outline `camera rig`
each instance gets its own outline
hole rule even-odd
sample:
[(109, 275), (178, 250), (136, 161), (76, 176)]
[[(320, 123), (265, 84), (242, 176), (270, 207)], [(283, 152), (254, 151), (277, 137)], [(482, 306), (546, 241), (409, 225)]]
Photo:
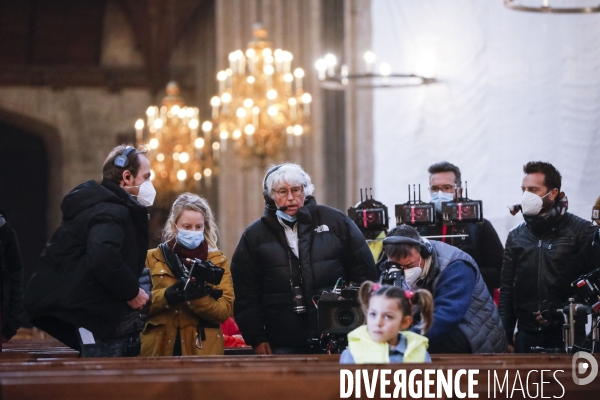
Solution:
[(358, 327), (364, 324), (364, 314), (358, 300), (358, 287), (354, 286), (338, 287), (338, 283), (342, 282), (340, 278), (332, 290), (333, 291), (324, 291), (316, 304), (318, 313), (318, 339), (320, 350), (329, 354), (340, 354), (348, 345), (347, 334)]
[(419, 196), (417, 201), (415, 187), (413, 183), (413, 197), (411, 201), (411, 196), (410, 183), (408, 186), (408, 203), (400, 204), (395, 205), (396, 223), (397, 226), (404, 224), (412, 226), (435, 225), (436, 219), (435, 207), (433, 203), (426, 203), (421, 200), (421, 191), (420, 184), (418, 185), (419, 189)]

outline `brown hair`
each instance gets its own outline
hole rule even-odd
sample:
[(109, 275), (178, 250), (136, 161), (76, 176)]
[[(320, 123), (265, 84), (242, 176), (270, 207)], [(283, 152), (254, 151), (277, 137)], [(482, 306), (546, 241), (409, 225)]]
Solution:
[(135, 179), (137, 176), (140, 167), (140, 163), (138, 155), (142, 155), (146, 156), (148, 152), (145, 147), (140, 147), (127, 155), (128, 163), (126, 167), (122, 168), (114, 164), (115, 159), (120, 155), (122, 155), (127, 147), (127, 145), (123, 144), (112, 149), (105, 161), (102, 168), (103, 179), (110, 180), (119, 183), (123, 180), (123, 171), (129, 170)]
[(425, 334), (429, 329), (433, 322), (433, 298), (430, 292), (425, 289), (419, 289), (413, 292), (412, 298), (407, 297), (406, 291), (399, 287), (387, 285), (380, 285), (370, 281), (366, 281), (360, 286), (359, 293), (359, 299), (364, 312), (368, 309), (369, 301), (372, 296), (385, 296), (391, 299), (397, 299), (399, 307), (404, 316), (412, 316), (412, 305), (415, 303), (419, 305), (422, 319), (424, 323), (420, 334)]
[(163, 229), (162, 236), (162, 241), (167, 242), (176, 237), (177, 233), (176, 224), (184, 210), (190, 210), (202, 213), (204, 217), (204, 238), (211, 247), (216, 248), (218, 239), (218, 229), (211, 209), (206, 199), (192, 193), (183, 193), (175, 200), (173, 204), (167, 220)]
[[(387, 244), (383, 244), (383, 250), (386, 256), (390, 259), (397, 259), (404, 258), (412, 254), (413, 249), (420, 253), (422, 247), (418, 244), (402, 243), (393, 244), (392, 242)], [(416, 229), (408, 225), (399, 225), (388, 232), (387, 237), (398, 236), (406, 237), (421, 242), (421, 237)]]

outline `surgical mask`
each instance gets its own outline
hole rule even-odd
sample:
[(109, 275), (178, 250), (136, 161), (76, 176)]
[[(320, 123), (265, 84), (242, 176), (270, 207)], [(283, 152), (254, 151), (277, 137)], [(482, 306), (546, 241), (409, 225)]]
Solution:
[(290, 222), (296, 222), (297, 218), (297, 215), (291, 216), (280, 210), (277, 210), (276, 213), (277, 216), (281, 218)]
[(136, 197), (138, 202), (142, 205), (148, 207), (153, 205), (154, 200), (156, 196), (156, 191), (151, 181), (147, 180), (149, 181), (144, 181), (141, 185), (135, 186), (124, 186), (124, 188), (128, 188), (139, 187), (139, 191)]
[(550, 194), (550, 191), (545, 195), (540, 197), (539, 195), (533, 193), (528, 191), (524, 191), (523, 194), (521, 204), (522, 214), (529, 216), (533, 216), (538, 215), (543, 207), (543, 198)]
[(204, 231), (194, 231), (179, 229), (177, 235), (177, 242), (183, 246), (189, 249), (194, 249), (198, 247), (204, 240)]
[(436, 211), (440, 213), (442, 212), (442, 203), (445, 202), (449, 202), (454, 200), (454, 193), (448, 193), (442, 192), (441, 190), (432, 194), (431, 195), (431, 203), (434, 203)]
[(404, 274), (407, 285), (411, 288), (412, 288), (415, 283), (419, 278), (422, 272), (422, 268), (420, 267), (415, 267), (408, 269), (404, 269)]

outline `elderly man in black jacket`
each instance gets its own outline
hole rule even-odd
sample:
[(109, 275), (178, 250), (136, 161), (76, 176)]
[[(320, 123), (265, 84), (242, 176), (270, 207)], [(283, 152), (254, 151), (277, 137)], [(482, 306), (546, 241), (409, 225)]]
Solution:
[[(510, 231), (505, 247), (499, 308), (511, 352), (526, 353), (534, 346), (557, 348), (563, 346), (561, 324), (552, 324), (541, 315), (548, 307), (548, 289), (554, 284), (564, 268), (568, 268), (570, 259), (579, 252), (593, 234), (593, 229), (590, 223), (566, 211), (567, 207), (566, 196), (561, 191), (561, 176), (554, 166), (545, 162), (528, 162), (523, 168), (525, 175), (522, 184), (523, 198), (519, 206), (524, 216), (525, 221)], [(516, 323), (517, 327), (516, 339), (513, 345), (513, 333)]]
[(99, 184), (93, 180), (80, 184), (65, 196), (61, 205), (63, 221), (47, 243), (26, 291), (25, 304), (33, 325), (39, 327), (69, 346), (82, 351), (83, 357), (104, 357), (134, 355), (139, 351), (139, 333), (143, 327), (140, 312), (148, 300), (150, 287), (142, 288), (139, 281), (144, 269), (148, 244), (148, 216), (146, 207), (153, 203), (155, 191), (150, 181), (150, 167), (144, 151), (122, 145), (113, 149), (103, 165), (103, 182)]
[(308, 174), (298, 165), (286, 163), (269, 169), (263, 181), (263, 192), (266, 204), (263, 216), (249, 226), (243, 234), (233, 255), (231, 269), (235, 292), (234, 315), (245, 341), (252, 346), (256, 354), (287, 353), (305, 353), (309, 351), (308, 340), (317, 336), (317, 312), (311, 301), (314, 296), (319, 296), (324, 289), (333, 287), (339, 278), (359, 284), (368, 279), (373, 280), (378, 278), (372, 255), (358, 227), (343, 213), (335, 209), (317, 204), (312, 194), (314, 187)]
[(24, 316), (23, 301), (23, 267), (17, 237), (3, 213), (0, 210), (0, 269), (1, 279), (0, 283), (1, 287), (0, 298), (0, 319), (1, 325), (0, 338), (2, 342), (7, 341), (15, 335), (20, 325), (21, 320)]

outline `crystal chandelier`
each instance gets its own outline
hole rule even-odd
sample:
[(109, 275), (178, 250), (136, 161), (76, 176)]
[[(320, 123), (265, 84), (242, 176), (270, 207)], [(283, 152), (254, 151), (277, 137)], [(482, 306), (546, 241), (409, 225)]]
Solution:
[(253, 156), (261, 159), (274, 156), (288, 149), (301, 146), (301, 137), (309, 131), (309, 123), (311, 95), (303, 90), (304, 71), (299, 67), (292, 71), (291, 64), (294, 56), (289, 52), (279, 49), (272, 50), (272, 43), (267, 40), (267, 32), (260, 25), (255, 27), (252, 40), (245, 52), (237, 50), (229, 54), (229, 68), (218, 73), (219, 93), (211, 99), (212, 120), (203, 122), (202, 127), (206, 139), (215, 136), (219, 141), (212, 144), (215, 151), (226, 151), (229, 141), (242, 156)]
[(206, 186), (211, 187), (211, 177), (215, 172), (215, 166), (212, 152), (209, 148), (210, 141), (199, 135), (199, 108), (186, 106), (183, 100), (179, 95), (180, 90), (176, 82), (170, 82), (166, 88), (167, 95), (163, 98), (161, 106), (149, 106), (146, 112), (146, 124), (143, 119), (138, 119), (135, 124), (137, 145), (144, 144), (150, 149), (148, 156), (151, 166), (151, 177), (153, 184), (159, 193), (167, 193), (189, 191), (197, 192), (200, 187), (201, 180), (205, 180)]

